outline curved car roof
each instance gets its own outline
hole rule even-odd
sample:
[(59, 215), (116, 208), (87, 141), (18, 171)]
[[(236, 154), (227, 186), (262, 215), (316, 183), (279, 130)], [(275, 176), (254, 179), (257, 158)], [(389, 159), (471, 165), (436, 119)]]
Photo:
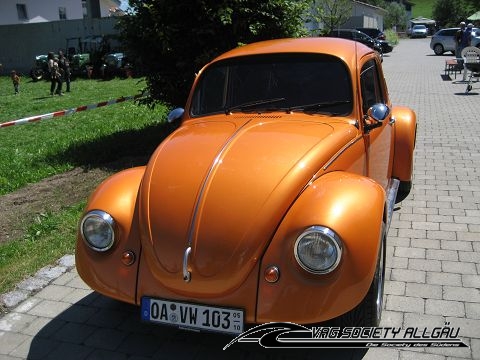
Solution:
[(332, 55), (343, 59), (348, 64), (356, 63), (356, 59), (374, 51), (372, 49), (358, 42), (341, 38), (321, 37), (309, 37), (307, 38), (296, 38), (271, 40), (254, 43), (238, 47), (223, 54), (216, 58), (213, 62), (223, 59), (242, 56), (277, 53), (319, 53)]

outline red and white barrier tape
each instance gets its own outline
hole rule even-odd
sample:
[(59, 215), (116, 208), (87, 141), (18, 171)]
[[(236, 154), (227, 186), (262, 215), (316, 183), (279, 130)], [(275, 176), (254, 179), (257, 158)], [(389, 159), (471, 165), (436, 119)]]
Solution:
[(86, 105), (54, 112), (36, 116), (29, 117), (7, 122), (3, 123), (0, 123), (0, 128), (29, 123), (36, 122), (43, 120), (51, 119), (57, 117), (71, 115), (77, 112), (85, 111), (114, 104), (136, 99), (144, 95), (141, 94), (140, 93), (139, 95), (123, 97), (120, 98), (102, 102), (95, 104)]

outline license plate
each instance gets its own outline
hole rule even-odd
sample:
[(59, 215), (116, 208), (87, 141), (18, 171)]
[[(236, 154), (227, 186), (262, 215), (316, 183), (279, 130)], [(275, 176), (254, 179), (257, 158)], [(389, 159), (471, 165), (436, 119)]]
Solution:
[(231, 334), (239, 334), (243, 332), (244, 324), (244, 311), (240, 309), (218, 307), (188, 303), (143, 297), (141, 304), (141, 314), (142, 320), (152, 322), (199, 330), (205, 330)]

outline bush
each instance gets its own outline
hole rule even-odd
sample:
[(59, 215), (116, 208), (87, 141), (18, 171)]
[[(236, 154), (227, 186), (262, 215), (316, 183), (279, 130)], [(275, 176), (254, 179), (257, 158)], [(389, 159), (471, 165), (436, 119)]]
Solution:
[(387, 40), (392, 46), (397, 45), (399, 41), (399, 38), (398, 33), (390, 29), (384, 31)]

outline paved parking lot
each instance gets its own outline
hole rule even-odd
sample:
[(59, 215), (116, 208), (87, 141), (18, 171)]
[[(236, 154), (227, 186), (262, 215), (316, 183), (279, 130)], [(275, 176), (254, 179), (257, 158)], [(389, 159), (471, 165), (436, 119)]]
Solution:
[(429, 39), (405, 39), (384, 60), (385, 75), (394, 104), (411, 106), (417, 112), (418, 124), (414, 187), (413, 192), (397, 209), (388, 238), (386, 296), (382, 327), (443, 327), (447, 321), (451, 327), (459, 328), (459, 335), (470, 347), (459, 349), (423, 349), (413, 350), (373, 349), (365, 353), (345, 350), (281, 351), (264, 350), (257, 344), (237, 344), (223, 351), (230, 338), (211, 334), (200, 334), (141, 323), (138, 309), (103, 297), (93, 292), (79, 279), (71, 263), (54, 268), (61, 274), (40, 291), (12, 308), (0, 321), (0, 359), (149, 359), (232, 359), (330, 358), (343, 359), (354, 358), (403, 360), (480, 359), (480, 95), (480, 83), (473, 84), (471, 94), (465, 95), (466, 84), (461, 82), (461, 75), (451, 80), (442, 78), (445, 60), (452, 56), (435, 56), (429, 48)]

